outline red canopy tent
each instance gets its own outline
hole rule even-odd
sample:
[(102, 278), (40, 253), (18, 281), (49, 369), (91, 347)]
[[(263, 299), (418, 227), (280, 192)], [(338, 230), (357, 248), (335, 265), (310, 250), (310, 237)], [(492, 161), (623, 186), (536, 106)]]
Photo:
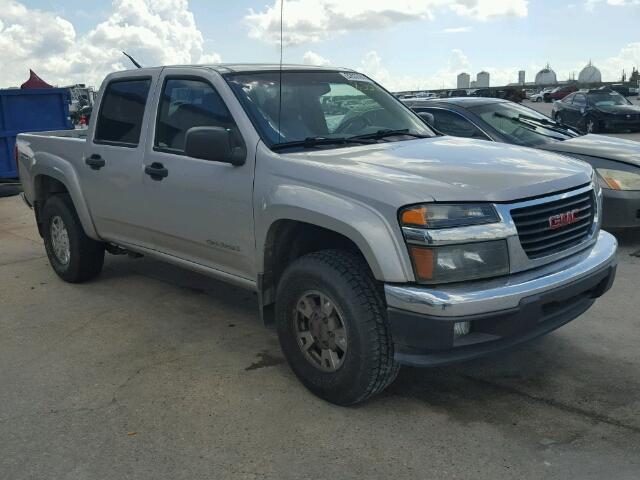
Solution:
[(30, 77), (26, 82), (21, 85), (21, 89), (34, 89), (53, 88), (53, 86), (47, 83), (43, 80), (32, 70), (30, 70)]

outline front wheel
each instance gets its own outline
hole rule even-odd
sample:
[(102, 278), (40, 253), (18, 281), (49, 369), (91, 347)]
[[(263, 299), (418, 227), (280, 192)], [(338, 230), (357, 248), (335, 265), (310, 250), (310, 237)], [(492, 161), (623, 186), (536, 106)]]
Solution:
[(84, 231), (69, 195), (63, 194), (51, 196), (45, 203), (42, 214), (45, 249), (51, 265), (57, 275), (67, 282), (78, 283), (90, 280), (99, 274), (103, 266), (105, 249), (103, 244), (88, 237)]
[(307, 255), (297, 260), (288, 267), (279, 283), (276, 301), (276, 322), (281, 348), (291, 368), (303, 384), (316, 395), (332, 403), (345, 406), (359, 403), (380, 392), (396, 378), (400, 367), (394, 359), (393, 343), (388, 329), (384, 304), (379, 289), (364, 260), (356, 254), (338, 250), (326, 250)]
[(601, 130), (599, 123), (597, 120), (590, 116), (589, 116), (585, 118), (585, 123), (584, 132), (588, 134), (591, 133), (599, 133)]

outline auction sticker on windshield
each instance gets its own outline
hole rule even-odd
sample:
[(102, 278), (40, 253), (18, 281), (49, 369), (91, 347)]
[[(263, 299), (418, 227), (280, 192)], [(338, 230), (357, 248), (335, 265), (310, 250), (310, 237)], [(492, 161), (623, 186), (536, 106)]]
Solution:
[(373, 81), (362, 74), (354, 72), (340, 72), (341, 75), (345, 78), (350, 81), (359, 81), (371, 83)]

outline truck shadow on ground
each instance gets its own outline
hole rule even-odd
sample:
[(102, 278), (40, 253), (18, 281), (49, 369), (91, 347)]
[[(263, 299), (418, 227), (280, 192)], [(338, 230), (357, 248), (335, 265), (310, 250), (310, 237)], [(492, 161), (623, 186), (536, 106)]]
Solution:
[[(527, 420), (537, 407), (550, 407), (573, 418), (581, 418), (580, 425), (602, 423), (640, 435), (640, 417), (627, 414), (640, 394), (640, 382), (635, 365), (623, 365), (615, 359), (594, 354), (583, 342), (560, 329), (550, 335), (498, 355), (457, 365), (427, 369), (404, 367), (395, 383), (378, 397), (359, 408), (408, 400), (418, 401), (429, 408), (443, 413), (462, 423), (482, 421), (510, 428)], [(200, 311), (198, 316), (187, 315), (175, 318), (175, 322), (206, 322), (210, 325), (199, 333), (214, 337), (223, 329), (236, 326), (209, 316), (205, 310), (210, 304), (236, 313), (234, 322), (248, 330), (264, 328), (257, 313), (257, 300), (254, 294), (240, 288), (161, 262), (149, 259), (132, 260), (112, 257), (107, 263), (100, 281), (118, 281), (125, 277), (136, 275), (176, 287), (177, 296), (182, 291), (197, 298), (189, 308)], [(276, 333), (270, 330), (261, 342), (261, 348), (252, 356), (242, 360), (247, 375), (260, 368), (262, 375), (286, 375), (292, 383), (297, 383), (295, 376), (289, 372), (278, 346)], [(567, 427), (561, 441), (571, 441), (582, 434), (578, 430)], [(622, 237), (621, 242), (633, 245), (635, 237)], [(177, 331), (189, 331), (189, 325), (183, 325)]]

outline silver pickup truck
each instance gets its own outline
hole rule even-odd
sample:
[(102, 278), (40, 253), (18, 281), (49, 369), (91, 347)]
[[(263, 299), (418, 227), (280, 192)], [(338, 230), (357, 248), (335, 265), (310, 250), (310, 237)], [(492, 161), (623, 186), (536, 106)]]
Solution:
[(89, 130), (19, 134), (16, 155), (27, 204), (32, 205), (52, 268), (66, 282), (84, 282), (99, 275), (106, 252), (148, 255), (256, 291), (263, 321), (276, 327), (282, 349), (294, 372), (310, 391), (335, 404), (356, 404), (383, 390), (396, 377), (400, 365), (431, 366), (466, 360), (507, 348), (551, 331), (579, 316), (610, 288), (615, 275), (617, 241), (600, 228), (601, 193), (590, 166), (551, 153), (507, 145), (436, 135), (420, 118), (367, 76), (345, 69), (268, 65), (218, 65), (214, 66), (149, 68), (116, 73), (105, 78)]

